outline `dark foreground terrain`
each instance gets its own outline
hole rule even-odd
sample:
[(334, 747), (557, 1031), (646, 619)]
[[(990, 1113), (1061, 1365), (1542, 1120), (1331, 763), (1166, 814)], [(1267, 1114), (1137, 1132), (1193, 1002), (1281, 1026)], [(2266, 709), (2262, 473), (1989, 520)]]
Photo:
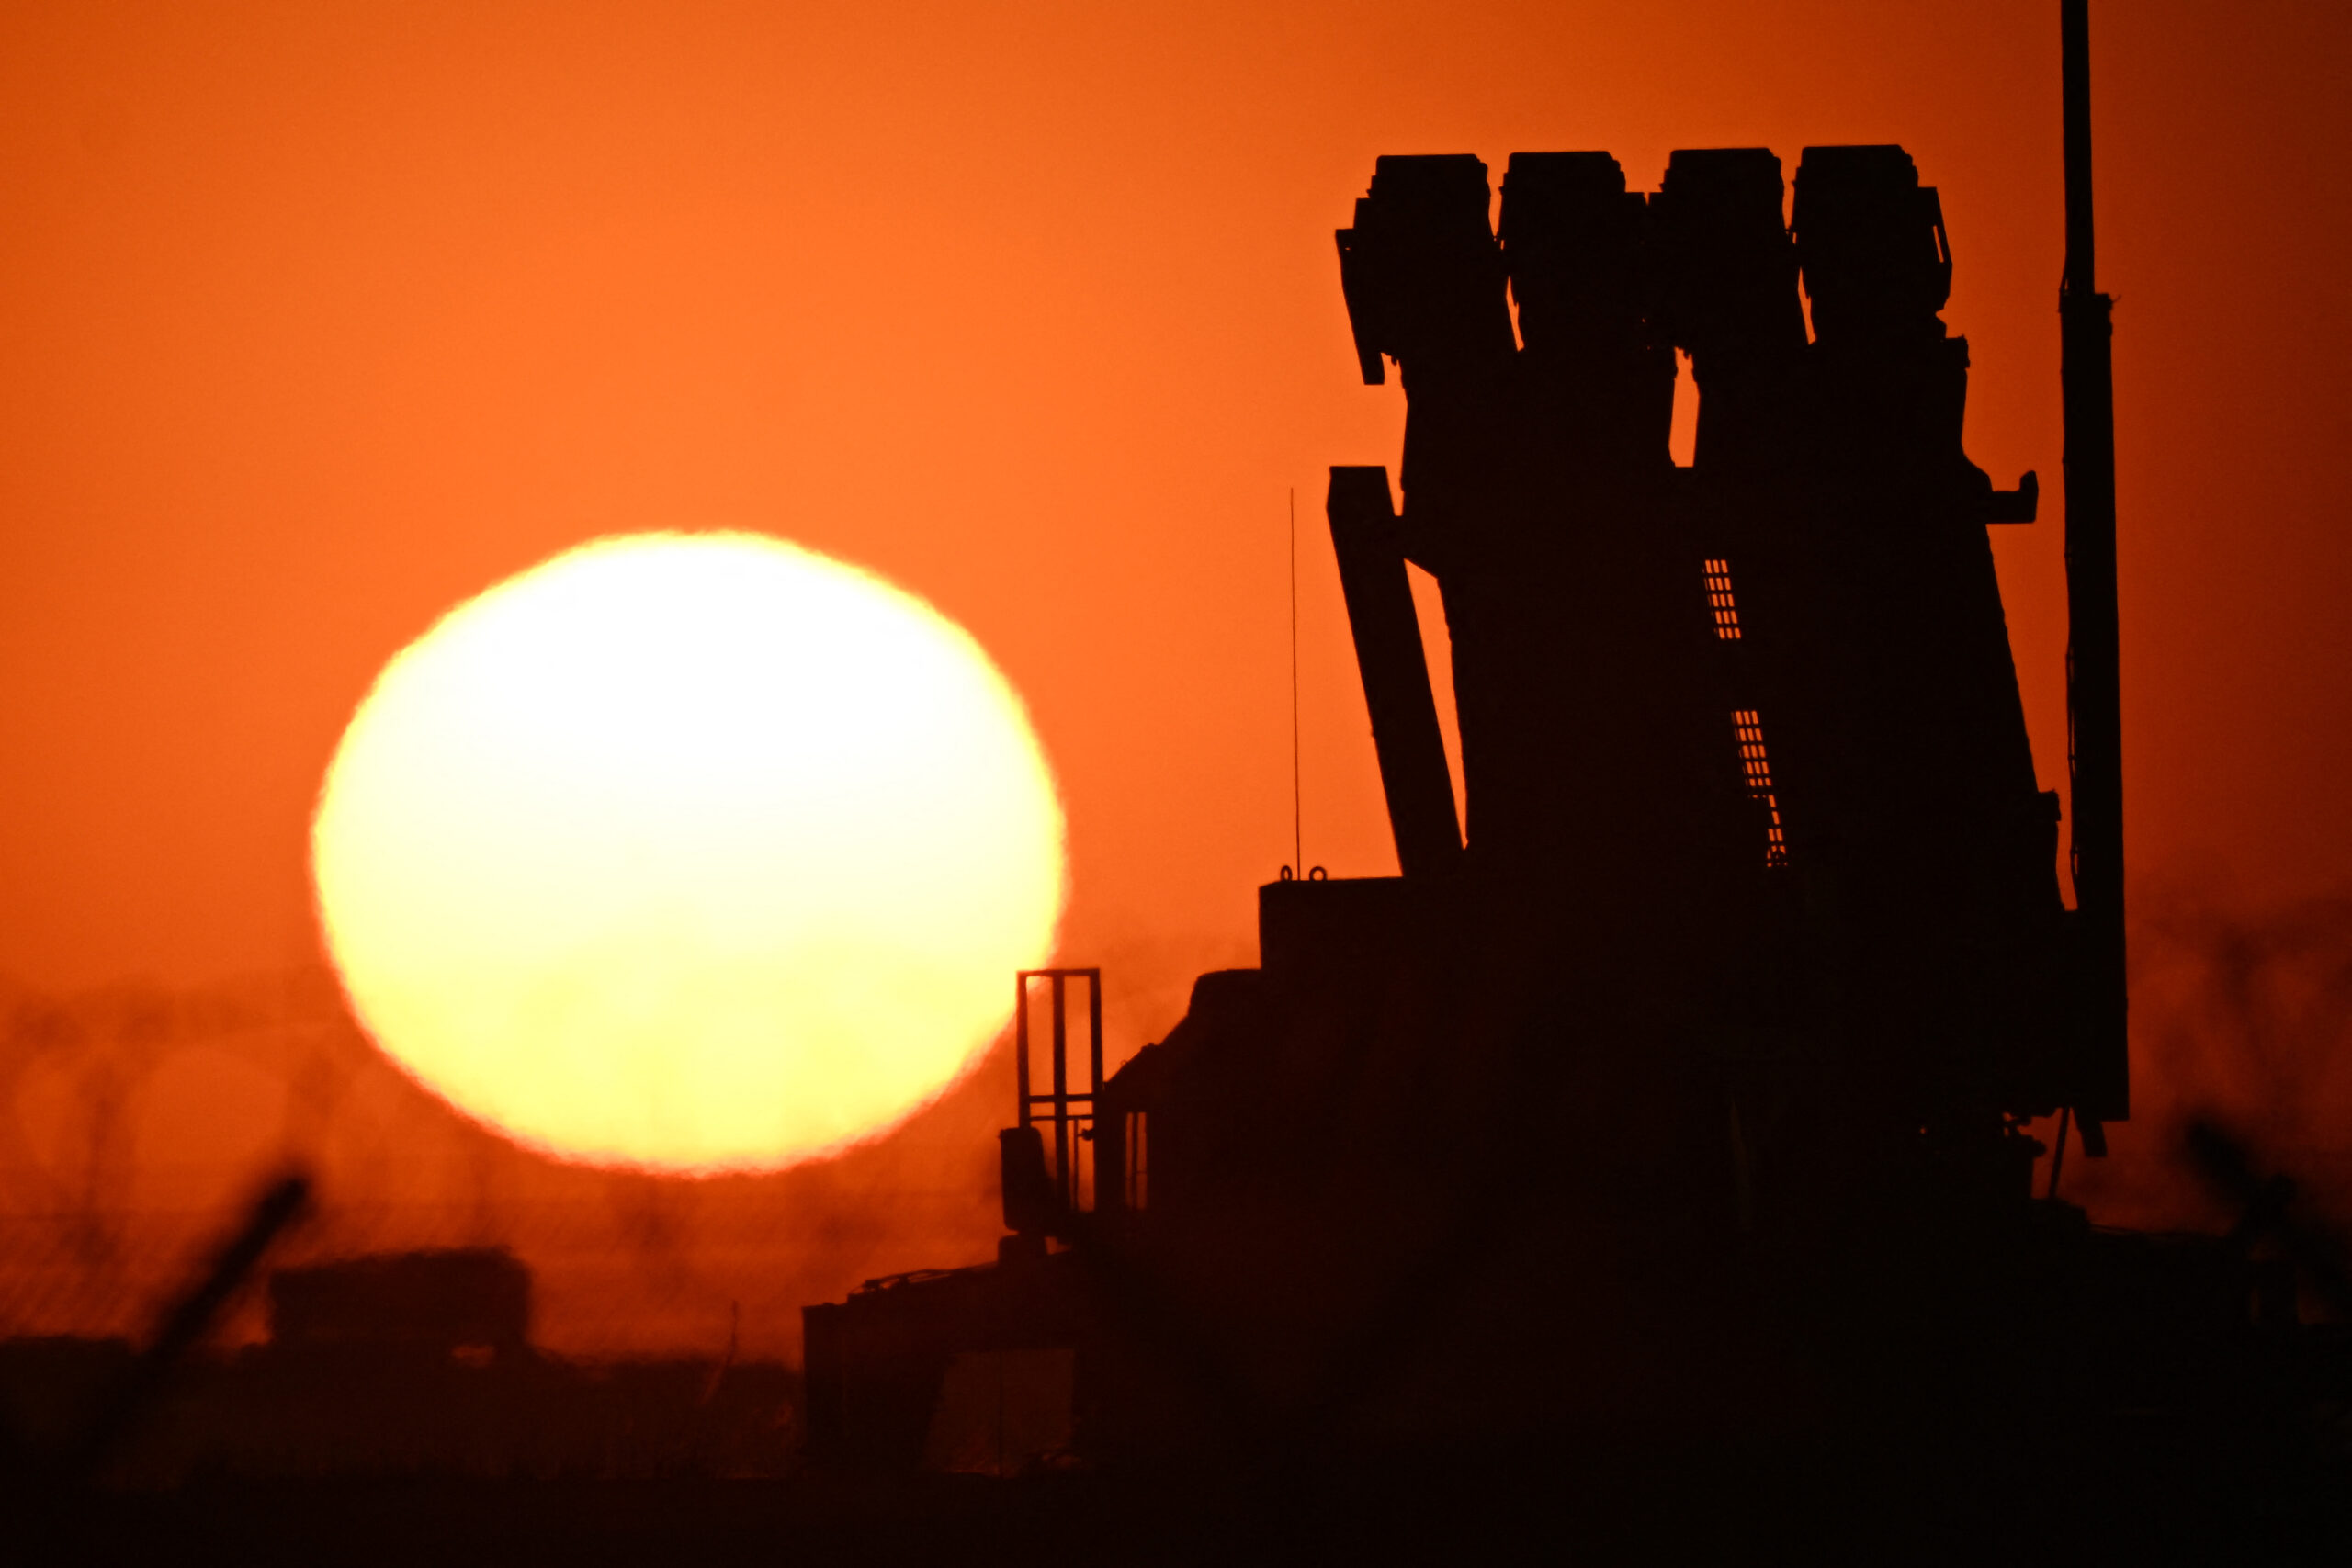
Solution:
[(2064, 1450), (2034, 1436), (2043, 1419), (2021, 1398), (2016, 1430), (1991, 1449), (1992, 1436), (1877, 1433), (1847, 1444), (1715, 1443), (1688, 1448), (1556, 1444), (1114, 1472), (1063, 1472), (1004, 1481), (953, 1475), (888, 1481), (813, 1471), (776, 1479), (499, 1480), (424, 1476), (298, 1481), (191, 1480), (164, 1489), (19, 1489), (8, 1506), (7, 1554), (13, 1561), (400, 1564), (845, 1562), (849, 1563), (1600, 1561), (2154, 1562), (2343, 1562), (2352, 1551), (2352, 1497), (2340, 1446), (2215, 1443), (2212, 1434), (2159, 1427), (2074, 1433)]

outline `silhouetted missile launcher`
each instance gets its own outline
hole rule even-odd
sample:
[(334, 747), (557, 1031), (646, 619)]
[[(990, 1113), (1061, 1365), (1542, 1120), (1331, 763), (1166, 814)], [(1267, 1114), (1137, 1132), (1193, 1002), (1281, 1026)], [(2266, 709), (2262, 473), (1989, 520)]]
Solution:
[[(1095, 993), (1080, 1061), (1068, 998), (1091, 970), (1021, 976), (1019, 1123), (1001, 1141), (1007, 1239), (997, 1265), (888, 1280), (806, 1315), (811, 1436), (820, 1454), (893, 1464), (983, 1451), (994, 1469), (1228, 1444), (1419, 1442), (1516, 1433), (1858, 1430), (1901, 1419), (2001, 1430), (2016, 1389), (2064, 1386), (2083, 1420), (2136, 1400), (2188, 1407), (2250, 1351), (2256, 1275), (2234, 1245), (2094, 1233), (2075, 1208), (2032, 1193), (2033, 1120), (2064, 1111), (2092, 1152), (2126, 1103), (2116, 990), (2077, 927), (2120, 912), (2062, 903), (2056, 795), (2037, 784), (1986, 528), (2035, 519), (2035, 476), (1998, 491), (1962, 449), (1968, 346), (1941, 322), (1952, 266), (1939, 197), (1897, 146), (1806, 149), (1786, 220), (1781, 162), (1764, 149), (1680, 151), (1645, 197), (1604, 152), (1514, 154), (1493, 228), (1487, 166), (1470, 156), (1383, 158), (1337, 245), (1363, 378), (1397, 368), (1408, 400), (1399, 511), (1383, 468), (1334, 468), (1327, 508), (1401, 872), (1391, 879), (1284, 875), (1259, 889), (1261, 966), (1202, 976), (1175, 1030), (1105, 1077)], [(1436, 579), (1450, 638), (1467, 800), (1458, 819), (1407, 566)], [(1040, 1399), (1067, 1408), (1007, 1450), (958, 1428)], [(1679, 350), (1699, 390), (1693, 462), (1669, 452)], [(1033, 1083), (1033, 1010), (1050, 1010), (1049, 1052)]]

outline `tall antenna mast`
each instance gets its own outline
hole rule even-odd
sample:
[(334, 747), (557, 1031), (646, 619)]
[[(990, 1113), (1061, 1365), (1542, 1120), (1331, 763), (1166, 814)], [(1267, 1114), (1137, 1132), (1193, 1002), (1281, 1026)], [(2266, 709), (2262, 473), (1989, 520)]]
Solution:
[(2125, 1118), (2129, 1111), (2116, 502), (2111, 344), (2111, 299), (2096, 288), (2087, 0), (2060, 0), (2066, 253), (2061, 296), (2065, 555), (2069, 618), (2067, 680), (2072, 824), (2069, 851), (2081, 934), (2083, 1053), (2075, 1105), (2087, 1154), (2105, 1154), (2103, 1122)]
[(1295, 514), (1295, 489), (1292, 486), (1288, 492), (1289, 538), (1290, 660), (1294, 789), (1295, 873), (1303, 879), (1307, 874), (1303, 853), (1303, 810), (1301, 784)]

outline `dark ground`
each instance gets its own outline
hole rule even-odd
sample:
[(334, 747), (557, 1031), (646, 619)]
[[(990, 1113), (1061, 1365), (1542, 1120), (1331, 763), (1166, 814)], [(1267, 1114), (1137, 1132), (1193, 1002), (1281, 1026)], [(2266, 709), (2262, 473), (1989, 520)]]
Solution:
[(2340, 1445), (2217, 1446), (2206, 1433), (2120, 1426), (2063, 1450), (2037, 1438), (2033, 1401), (2020, 1394), (2016, 1431), (2002, 1438), (1885, 1433), (1836, 1446), (1719, 1442), (1682, 1450), (1555, 1444), (1130, 1473), (1057, 1473), (1008, 1482), (948, 1476), (888, 1481), (809, 1471), (784, 1479), (500, 1480), (416, 1477), (285, 1481), (195, 1480), (160, 1490), (21, 1491), (8, 1512), (9, 1557), (21, 1562), (424, 1564), (837, 1562), (1216, 1563), (1230, 1562), (1719, 1561), (2341, 1562), (2352, 1558), (2352, 1493)]

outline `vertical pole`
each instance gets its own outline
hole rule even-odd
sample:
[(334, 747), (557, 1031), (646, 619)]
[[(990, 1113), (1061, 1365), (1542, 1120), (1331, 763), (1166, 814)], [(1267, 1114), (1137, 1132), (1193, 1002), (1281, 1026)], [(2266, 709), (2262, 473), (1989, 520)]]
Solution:
[(1029, 1016), (1028, 1010), (1030, 972), (1019, 972), (1016, 977), (1016, 1099), (1019, 1126), (1025, 1128), (1031, 1124), (1031, 1089)]
[(1303, 853), (1303, 799), (1301, 750), (1296, 563), (1295, 487), (1289, 491), (1289, 546), (1290, 661), (1294, 788), (1295, 874), (1303, 880), (1307, 871)]
[(2065, 1146), (2071, 1120), (2072, 1107), (2062, 1108), (2052, 1153), (2052, 1162), (2045, 1198), (2054, 1201), (2058, 1194)]
[(1090, 1067), (1089, 1096), (1089, 1126), (1093, 1134), (1092, 1148), (1095, 1163), (1094, 1182), (1098, 1195), (1102, 1189), (1102, 1162), (1105, 1150), (1120, 1151), (1125, 1140), (1114, 1134), (1105, 1143), (1102, 1096), (1103, 1070), (1102, 983), (1100, 968), (1087, 970), (1089, 988)]
[(2065, 536), (2069, 622), (2067, 679), (2072, 814), (2070, 854), (2083, 946), (2084, 1055), (2075, 1100), (2087, 1150), (2104, 1152), (2099, 1122), (2125, 1118), (2129, 1111), (2116, 503), (2111, 344), (2111, 299), (2097, 290), (2092, 174), (2087, 0), (2060, 0), (2066, 234), (2065, 268), (2061, 298)]
[(1070, 1206), (1075, 1197), (1069, 1164), (1069, 1104), (1067, 1076), (1066, 1004), (1066, 974), (1057, 970), (1051, 975), (1051, 1031), (1056, 1178), (1065, 1208)]
[(1089, 1021), (1091, 1043), (1090, 1061), (1090, 1104), (1099, 1100), (1103, 1077), (1101, 972), (1098, 968), (1086, 971), (1090, 990)]

